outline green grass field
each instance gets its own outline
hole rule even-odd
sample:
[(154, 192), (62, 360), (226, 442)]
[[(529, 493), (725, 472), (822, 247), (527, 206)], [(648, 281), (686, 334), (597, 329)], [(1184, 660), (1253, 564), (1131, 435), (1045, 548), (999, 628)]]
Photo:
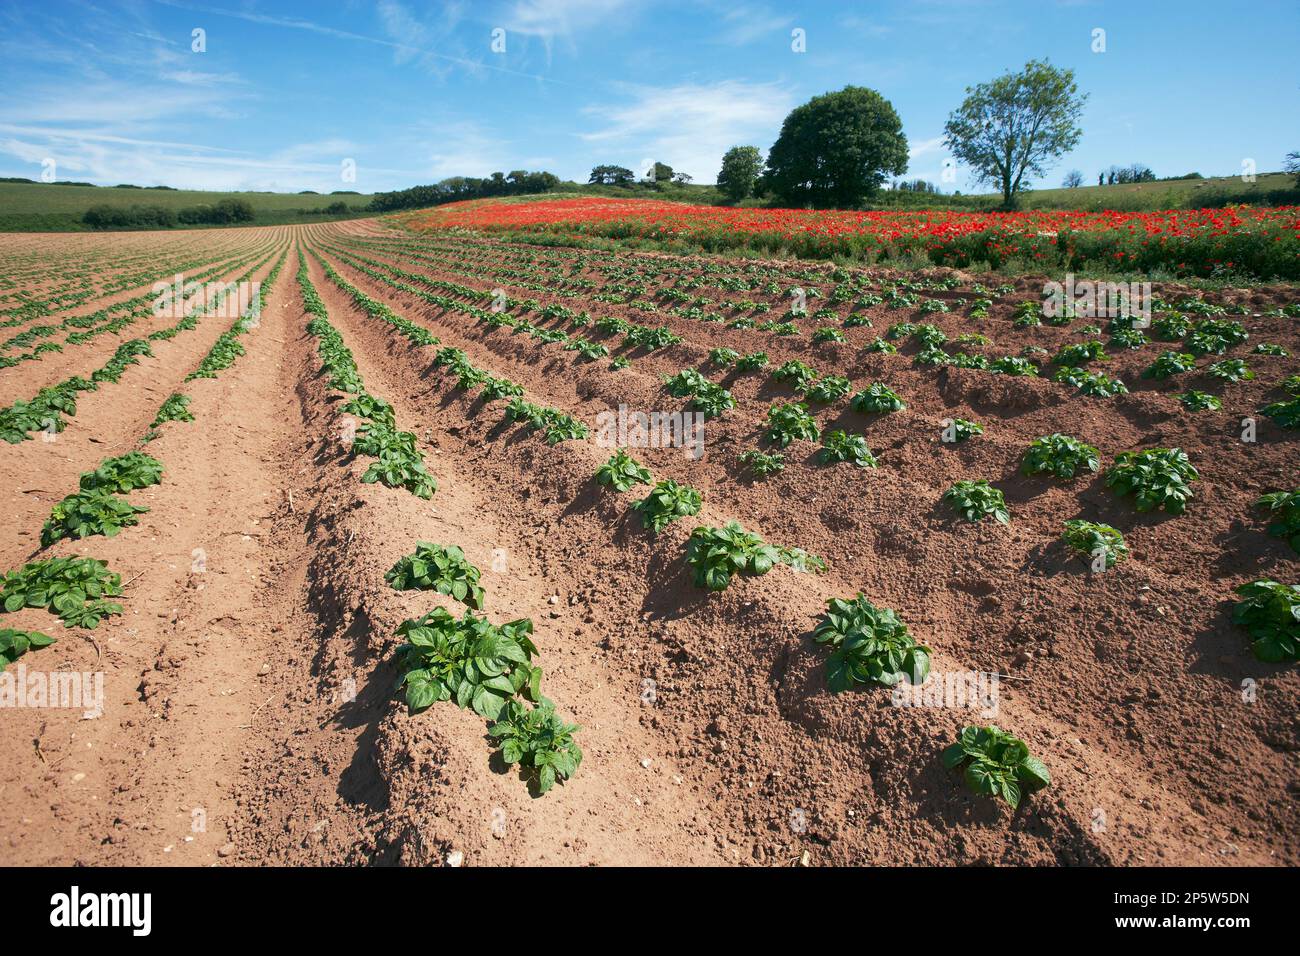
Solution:
[[(117, 206), (156, 205), (176, 210), (203, 205), (211, 205), (222, 199), (243, 199), (252, 204), (256, 217), (254, 225), (273, 225), (327, 221), (365, 216), (371, 196), (355, 194), (309, 194), (254, 192), (223, 192), (0, 182), (0, 232), (51, 231), (86, 231), (81, 218), (89, 207), (102, 204)], [(324, 214), (318, 210), (341, 200), (353, 209), (347, 214)]]
[[(321, 222), (364, 217), (371, 196), (358, 194), (307, 194), (259, 192), (219, 192), (0, 182), (0, 232), (55, 231), (85, 231), (81, 216), (93, 205), (161, 205), (174, 210), (213, 203), (226, 198), (245, 199), (253, 205), (257, 225)], [(1022, 195), (1021, 208), (1140, 211), (1169, 208), (1221, 207), (1230, 203), (1265, 205), (1300, 204), (1300, 191), (1288, 173), (1265, 173), (1249, 184), (1235, 176), (1193, 180), (1172, 180), (1140, 184), (1033, 190)], [(564, 182), (552, 194), (661, 199), (712, 205), (726, 204), (723, 195), (712, 185), (668, 186), (662, 189), (639, 184), (626, 188)], [(998, 208), (1001, 195), (946, 195), (886, 191), (872, 208), (938, 208), (976, 211)], [(341, 200), (351, 208), (347, 214), (326, 214), (321, 209)], [(763, 206), (764, 201), (750, 198), (740, 205)]]

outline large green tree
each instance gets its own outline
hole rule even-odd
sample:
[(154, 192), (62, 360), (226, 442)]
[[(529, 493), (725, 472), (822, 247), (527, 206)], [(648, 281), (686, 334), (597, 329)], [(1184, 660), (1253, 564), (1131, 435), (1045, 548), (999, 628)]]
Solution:
[(724, 154), (721, 168), (716, 181), (719, 190), (730, 200), (738, 202), (751, 194), (762, 171), (763, 165), (759, 148), (754, 146), (734, 146)]
[(597, 184), (627, 186), (633, 182), (635, 175), (630, 169), (615, 165), (606, 164), (593, 167), (588, 183)]
[(778, 139), (770, 150), (763, 184), (782, 202), (793, 206), (854, 207), (879, 190), (889, 176), (906, 173), (908, 152), (901, 122), (893, 106), (876, 91), (861, 87), (849, 86), (839, 91), (818, 96), (793, 110), (785, 120)]
[(663, 183), (671, 181), (674, 175), (674, 171), (671, 166), (659, 161), (655, 161), (652, 168), (646, 172), (655, 183)]
[(1055, 68), (1045, 61), (1029, 61), (1022, 72), (1005, 74), (990, 82), (967, 88), (967, 96), (959, 108), (951, 114), (945, 126), (945, 143), (955, 157), (973, 169), (976, 179), (1001, 189), (1005, 204), (1011, 205), (1016, 194), (1029, 183), (1029, 178), (1044, 175), (1049, 164), (1076, 146), (1082, 134), (1078, 122), (1088, 95), (1079, 92), (1072, 70)]

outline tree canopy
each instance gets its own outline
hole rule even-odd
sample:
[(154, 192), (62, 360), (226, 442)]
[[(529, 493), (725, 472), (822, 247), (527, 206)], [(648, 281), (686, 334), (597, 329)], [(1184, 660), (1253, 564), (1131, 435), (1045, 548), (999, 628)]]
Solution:
[(1076, 146), (1082, 132), (1077, 123), (1088, 95), (1079, 92), (1072, 70), (1055, 68), (1045, 61), (1030, 61), (1020, 73), (1006, 73), (990, 82), (967, 88), (967, 96), (959, 108), (951, 114), (945, 126), (945, 144), (959, 160), (971, 167), (978, 180), (1002, 189), (1005, 204), (1010, 205), (1015, 195), (1029, 183), (1029, 177), (1044, 175), (1049, 164)]
[(876, 192), (890, 175), (901, 175), (907, 171), (908, 149), (900, 118), (891, 103), (874, 90), (849, 85), (842, 90), (818, 96), (793, 110), (785, 120), (778, 138), (770, 151), (763, 185), (784, 203), (794, 206), (833, 207), (854, 207)]
[(604, 164), (593, 167), (588, 182), (594, 184), (625, 186), (629, 185), (635, 180), (635, 175), (632, 170), (620, 166)]
[(735, 146), (728, 150), (723, 156), (721, 169), (716, 180), (719, 190), (729, 199), (737, 202), (752, 194), (763, 167), (762, 158), (757, 146)]

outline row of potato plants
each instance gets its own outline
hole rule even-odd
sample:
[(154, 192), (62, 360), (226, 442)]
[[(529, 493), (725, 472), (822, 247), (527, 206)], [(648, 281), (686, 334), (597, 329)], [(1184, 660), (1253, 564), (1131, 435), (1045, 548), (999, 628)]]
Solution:
[[(128, 368), (139, 363), (141, 356), (153, 356), (151, 343), (170, 339), (183, 332), (193, 330), (210, 305), (200, 302), (190, 307), (184, 316), (173, 325), (154, 332), (144, 338), (131, 339), (118, 346), (112, 358), (88, 377), (74, 375), (59, 383), (40, 389), (30, 400), (17, 400), (10, 407), (0, 409), (0, 438), (12, 445), (31, 438), (34, 433), (41, 431), (60, 433), (66, 428), (67, 419), (76, 416), (78, 392), (97, 390), (102, 383), (117, 383)], [(242, 275), (236, 282), (245, 282), (272, 257), (268, 256)]]
[[(561, 719), (553, 702), (541, 693), (542, 668), (533, 661), (537, 653), (531, 620), (521, 619), (497, 625), (481, 614), (486, 600), (479, 569), (468, 561), (460, 547), (418, 542), (415, 552), (400, 559), (384, 577), (395, 590), (434, 591), (467, 605), (460, 619), (441, 606), (420, 617), (404, 621), (395, 632), (406, 641), (395, 652), (399, 675), (396, 688), (403, 692), (409, 712), (414, 716), (438, 702), (451, 701), (491, 721), (488, 729), (506, 766), (518, 765), (527, 782), (540, 796), (574, 775), (582, 761), (582, 752), (574, 736), (580, 728)], [(344, 409), (369, 420), (368, 434), (378, 417), (391, 429), (392, 407), (365, 393), (350, 352), (329, 325), (326, 310), (310, 282), (305, 259), (300, 254), (300, 278), (306, 310), (314, 316), (308, 326), (321, 340), (321, 352), (333, 386), (356, 396)], [(436, 344), (437, 338), (354, 287), (313, 251), (327, 276), (371, 317), (389, 324), (415, 347)], [(470, 366), (462, 351), (440, 350), (439, 362), (453, 368), (464, 383), (494, 388), (498, 381)]]
[[(130, 503), (125, 496), (131, 492), (160, 484), (165, 469), (159, 460), (138, 450), (104, 459), (94, 470), (79, 475), (78, 490), (56, 503), (41, 530), (41, 547), (49, 547), (64, 539), (79, 540), (93, 536), (114, 537), (124, 529), (138, 524), (138, 516), (150, 510)], [(92, 558), (56, 557), (32, 562), (4, 576), (0, 604), (7, 613), (27, 607), (44, 607), (59, 615), (66, 627), (80, 626), (93, 629), (105, 617), (122, 613), (121, 604), (108, 599), (122, 595), (120, 574), (108, 571), (107, 562)], [(55, 644), (55, 639), (42, 632), (0, 628), (0, 670), (27, 652)], [(194, 418), (186, 410), (187, 396), (174, 395), (165, 400), (141, 444), (151, 439), (164, 421)], [(199, 367), (204, 375), (192, 374), (187, 378), (212, 377), (235, 360), (219, 341)], [(251, 303), (229, 334), (244, 334), (260, 310), (260, 299)], [(264, 284), (269, 289), (274, 283), (286, 256), (282, 254)], [(220, 305), (225, 293), (219, 293), (211, 304), (214, 308)]]

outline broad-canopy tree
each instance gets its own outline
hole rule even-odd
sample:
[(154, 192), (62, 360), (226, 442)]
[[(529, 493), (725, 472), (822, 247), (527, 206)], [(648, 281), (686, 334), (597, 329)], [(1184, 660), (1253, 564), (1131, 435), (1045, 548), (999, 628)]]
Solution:
[(729, 199), (737, 202), (752, 194), (763, 168), (763, 163), (758, 146), (735, 146), (728, 150), (723, 156), (721, 169), (716, 180), (718, 188)]
[(1029, 183), (1027, 177), (1043, 176), (1051, 161), (1064, 155), (1078, 143), (1082, 132), (1077, 124), (1088, 95), (1079, 92), (1072, 70), (1055, 68), (1045, 61), (1030, 61), (1020, 73), (1007, 73), (990, 82), (967, 88), (967, 98), (945, 123), (945, 144), (958, 159), (972, 168), (977, 179), (1001, 189), (1005, 204), (1010, 205), (1014, 196)]
[(633, 171), (624, 167), (606, 164), (596, 166), (592, 169), (589, 180), (589, 184), (598, 184), (622, 186), (630, 185), (636, 177)]
[(889, 101), (873, 90), (849, 85), (842, 90), (818, 96), (793, 110), (784, 122), (779, 136), (769, 153), (763, 185), (782, 202), (792, 206), (853, 207), (873, 195), (891, 175), (902, 175), (907, 169), (908, 149), (900, 118)]

